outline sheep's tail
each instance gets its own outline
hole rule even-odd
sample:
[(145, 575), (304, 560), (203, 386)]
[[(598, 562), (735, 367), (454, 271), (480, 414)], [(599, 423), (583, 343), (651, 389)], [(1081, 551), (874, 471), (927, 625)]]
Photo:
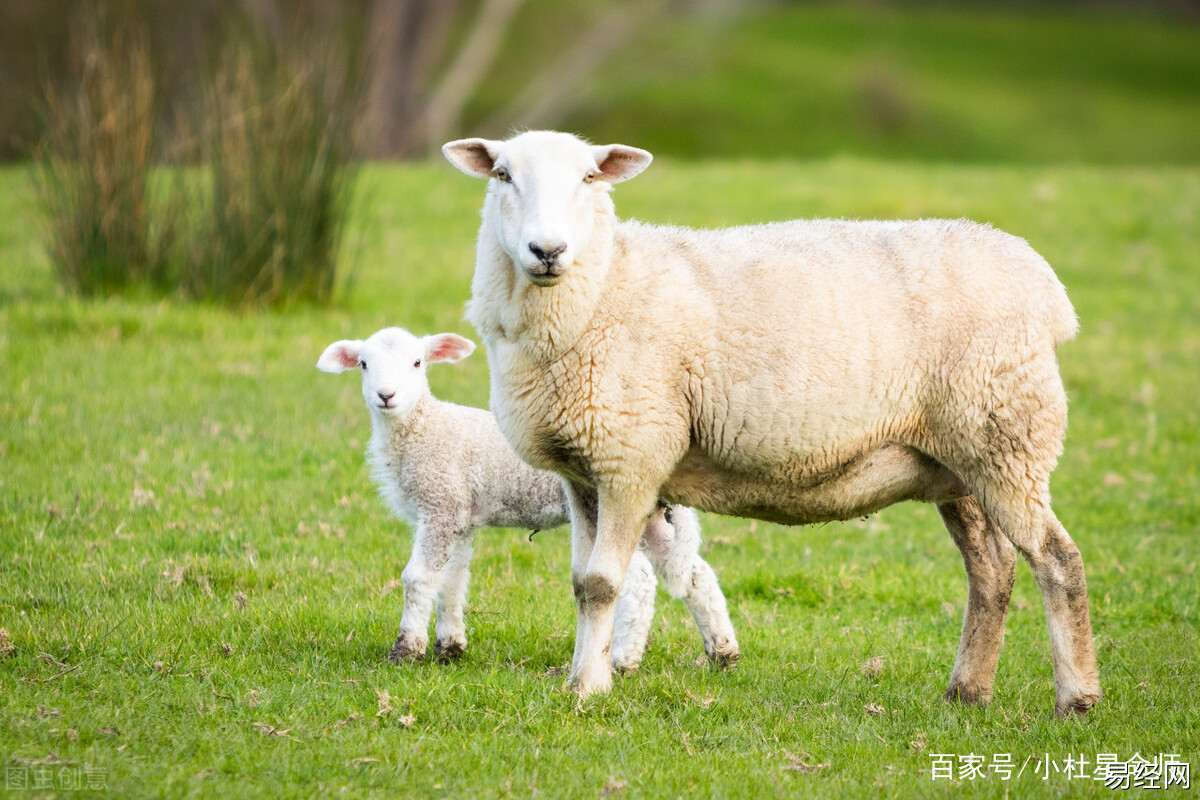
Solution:
[(1055, 348), (1064, 342), (1074, 339), (1079, 330), (1079, 318), (1066, 293), (1065, 286), (1054, 276), (1054, 295), (1049, 301), (1050, 330)]

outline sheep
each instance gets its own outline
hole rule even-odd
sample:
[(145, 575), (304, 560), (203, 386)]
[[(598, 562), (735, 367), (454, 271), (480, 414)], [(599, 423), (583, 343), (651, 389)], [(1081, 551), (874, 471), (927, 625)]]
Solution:
[(564, 475), (574, 506), (572, 570), (579, 615), (571, 685), (581, 698), (612, 686), (604, 649), (612, 633), (613, 605), (643, 520), (659, 497), (706, 511), (795, 525), (850, 518), (908, 499), (934, 503), (962, 555), (970, 587), (960, 646), (945, 698), (984, 705), (991, 696), (1014, 573), (1015, 547), (1030, 564), (1043, 595), (1053, 655), (1057, 714), (1084, 713), (1100, 699), (1081, 554), (1051, 509), (1048, 483), (1062, 447), (1067, 417), (1054, 348), (1077, 333), (1077, 316), (1052, 268), (1024, 240), (967, 220), (870, 221), (800, 220), (709, 231), (617, 220), (610, 190), (650, 165), (651, 153), (624, 145), (593, 146), (570, 134), (533, 130), (503, 141), (464, 138), (444, 145), (447, 160), (468, 175), (488, 179), (467, 316), (487, 345), (493, 410), (506, 440), (527, 463)]
[[(428, 364), (459, 361), (474, 351), (474, 343), (450, 332), (419, 338), (400, 328), (386, 328), (365, 339), (333, 342), (318, 359), (317, 368), (332, 374), (358, 368), (362, 375), (362, 391), (371, 416), (372, 434), (366, 449), (373, 477), (391, 510), (414, 526), (413, 554), (402, 573), (403, 609), (399, 633), (388, 659), (397, 664), (425, 656), (430, 616), (436, 600), (435, 657), (444, 661), (461, 656), (467, 645), (464, 617), (474, 530), (486, 526), (548, 529), (568, 523), (569, 510), (562, 481), (552, 473), (535, 470), (520, 461), (505, 442), (490, 412), (441, 401), (431, 395), (425, 372)], [(733, 666), (740, 654), (735, 634), (715, 572), (700, 555), (700, 524), (693, 509), (663, 504), (650, 516), (617, 605), (611, 660), (614, 669), (636, 670), (645, 648), (654, 611), (656, 571), (672, 596), (685, 601), (702, 636), (706, 653), (717, 667)]]

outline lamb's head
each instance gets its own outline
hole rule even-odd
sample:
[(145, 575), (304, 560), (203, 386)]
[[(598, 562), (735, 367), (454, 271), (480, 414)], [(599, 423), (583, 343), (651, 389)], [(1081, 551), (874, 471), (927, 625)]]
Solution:
[(587, 250), (595, 224), (598, 194), (607, 194), (610, 185), (634, 177), (651, 163), (651, 153), (621, 144), (594, 146), (570, 134), (546, 131), (530, 131), (501, 142), (477, 138), (452, 141), (443, 146), (443, 153), (452, 164), (468, 175), (490, 179), (485, 216), (491, 214), (501, 246), (517, 268), (536, 286), (553, 286), (561, 280), (579, 256)]
[(335, 373), (357, 368), (361, 371), (363, 394), (369, 409), (374, 413), (402, 420), (409, 416), (421, 398), (430, 392), (425, 371), (426, 365), (439, 362), (455, 362), (471, 354), (475, 348), (474, 342), (452, 333), (443, 333), (419, 338), (401, 328), (391, 327), (379, 331), (366, 340), (342, 340), (328, 346), (317, 362), (317, 367), (323, 371)]

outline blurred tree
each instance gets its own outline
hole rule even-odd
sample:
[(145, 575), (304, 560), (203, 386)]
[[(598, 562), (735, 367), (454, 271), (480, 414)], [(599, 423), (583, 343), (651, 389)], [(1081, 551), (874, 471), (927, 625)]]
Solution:
[[(26, 150), (37, 134), (32, 102), (43, 82), (61, 79), (70, 60), (66, 38), (67, 20), (101, 6), (113, 20), (134, 20), (148, 31), (159, 86), (176, 107), (164, 112), (176, 116), (180, 107), (195, 104), (199, 90), (197, 77), (228, 35), (252, 27), (265, 41), (280, 41), (298, 22), (361, 37), (349, 51), (365, 64), (367, 150), (375, 158), (419, 157), (433, 152), (447, 139), (461, 134), (462, 113), (490, 73), (526, 0), (193, 0), (184, 4), (168, 0), (5, 0), (4, 22), (0, 26), (0, 158), (10, 158)], [(528, 77), (525, 87), (484, 125), (497, 130), (515, 125), (552, 125), (560, 116), (565, 96), (622, 48), (642, 24), (672, 5), (668, 0), (624, 0), (608, 3), (577, 0), (564, 10), (580, 19), (579, 33), (547, 41), (546, 64)], [(715, 3), (738, 5), (746, 0), (675, 0), (674, 12), (701, 10)], [(545, 14), (551, 5), (539, 0), (539, 12)]]

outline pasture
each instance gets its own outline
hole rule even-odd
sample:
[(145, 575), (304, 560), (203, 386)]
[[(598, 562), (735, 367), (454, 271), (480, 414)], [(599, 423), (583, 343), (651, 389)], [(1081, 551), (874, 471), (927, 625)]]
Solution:
[[(743, 654), (734, 671), (710, 672), (687, 610), (663, 592), (643, 667), (579, 709), (564, 688), (574, 632), (567, 531), (490, 531), (477, 536), (465, 658), (452, 665), (387, 663), (401, 610), (400, 576), (410, 536), (376, 496), (361, 456), (370, 428), (355, 376), (319, 374), (314, 362), (327, 343), (397, 323), (419, 333), (451, 330), (476, 338), (460, 316), (468, 295), (482, 187), (443, 164), (368, 167), (346, 249), (357, 268), (334, 308), (251, 315), (134, 297), (85, 303), (61, 295), (38, 242), (31, 184), (23, 168), (0, 170), (0, 748), (8, 777), (92, 777), (91, 794), (177, 796), (450, 796), (914, 796), (1111, 793), (1101, 782), (1067, 778), (1055, 768), (1082, 754), (1089, 777), (1097, 755), (1174, 754), (1200, 769), (1198, 658), (1200, 528), (1200, 169), (1193, 167), (961, 167), (840, 159), (805, 162), (659, 162), (615, 193), (619, 215), (701, 227), (799, 217), (971, 217), (1024, 237), (1055, 266), (1081, 316), (1082, 333), (1058, 352), (1072, 407), (1068, 444), (1052, 483), (1056, 510), (1085, 557), (1104, 698), (1087, 719), (1054, 720), (1050, 654), (1040, 597), (1027, 567), (1020, 564), (992, 706), (981, 710), (941, 702), (958, 642), (967, 585), (958, 554), (932, 507), (907, 504), (849, 523), (796, 528), (704, 515), (705, 556), (720, 574)], [(486, 361), (483, 353), (430, 371), (434, 393), (459, 403), (487, 405)], [(1011, 754), (1012, 778), (932, 779), (936, 754)], [(56, 783), (40, 792), (73, 795)]]

